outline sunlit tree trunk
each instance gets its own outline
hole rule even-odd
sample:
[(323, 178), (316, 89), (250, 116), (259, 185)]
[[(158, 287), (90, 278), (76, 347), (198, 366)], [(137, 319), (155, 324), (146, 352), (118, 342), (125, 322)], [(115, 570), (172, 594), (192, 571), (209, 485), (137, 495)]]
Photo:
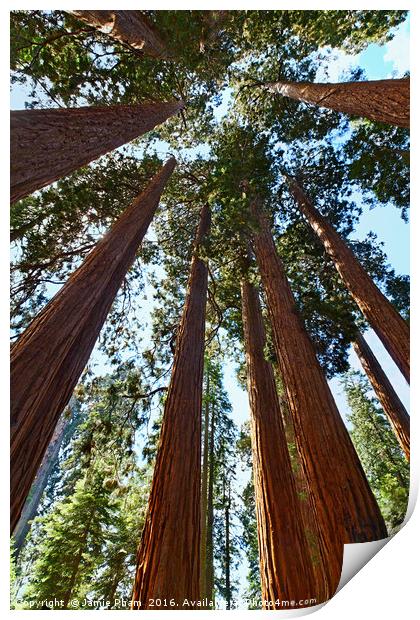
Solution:
[(146, 609), (151, 607), (150, 599), (172, 599), (181, 606), (185, 598), (198, 601), (200, 592), (200, 487), (202, 390), (207, 282), (208, 272), (206, 263), (199, 257), (198, 248), (210, 227), (210, 212), (207, 205), (202, 210), (191, 267), (183, 313), (178, 334), (173, 368), (164, 413), (160, 439), (146, 519), (137, 557), (137, 567), (133, 593), (132, 608)]
[(363, 336), (359, 333), (353, 344), (353, 347), (382, 407), (406, 456), (407, 460), (410, 460), (410, 417), (374, 354)]
[(169, 54), (166, 46), (156, 28), (150, 21), (145, 14), (140, 11), (121, 10), (123, 11), (109, 10), (87, 11), (72, 10), (70, 13), (90, 26), (128, 46), (145, 54), (157, 58), (168, 58)]
[(334, 263), (337, 270), (350, 293), (367, 320), (378, 336), (405, 378), (409, 383), (410, 363), (410, 354), (409, 327), (399, 314), (391, 303), (382, 293), (364, 269), (351, 250), (335, 230), (325, 217), (323, 217), (304, 193), (300, 186), (294, 180), (289, 179), (292, 193), (303, 214), (323, 244), (326, 251)]
[(22, 508), (46, 450), (50, 442), (60, 415), (67, 404), (90, 355), (120, 286), (137, 253), (138, 249), (158, 206), (162, 191), (175, 166), (175, 159), (171, 158), (155, 176), (146, 188), (123, 213), (110, 230), (99, 242), (62, 288), (33, 321), (13, 346), (11, 352), (11, 532), (16, 527)]
[(254, 249), (266, 296), (270, 319), (272, 326), (276, 353), (287, 400), (293, 420), (298, 449), (308, 483), (321, 538), (320, 545), (323, 555), (323, 565), (329, 569), (328, 580), (330, 594), (334, 593), (340, 579), (344, 543), (363, 542), (381, 539), (387, 536), (386, 527), (357, 455), (336, 405), (316, 356), (314, 347), (299, 316), (294, 299), (270, 230), (268, 221), (258, 200), (253, 200), (251, 207), (252, 213), (259, 223), (260, 230), (254, 236)]
[(146, 133), (182, 109), (183, 103), (179, 101), (129, 105), (119, 105), (95, 107), (20, 110), (11, 112), (11, 202), (14, 202), (72, 172), (105, 154)]
[(328, 108), (353, 116), (361, 116), (372, 120), (402, 127), (410, 127), (410, 78), (370, 81), (335, 83), (301, 83), (277, 82), (263, 84), (271, 91), (290, 98)]
[(247, 383), (251, 414), (251, 434), (261, 579), (262, 599), (272, 604), (272, 609), (279, 609), (275, 602), (317, 598), (318, 603), (328, 598), (328, 592), (317, 593), (309, 545), (307, 541), (286, 439), (272, 365), (264, 357), (265, 331), (257, 289), (244, 279), (241, 284), (243, 317), (247, 371)]

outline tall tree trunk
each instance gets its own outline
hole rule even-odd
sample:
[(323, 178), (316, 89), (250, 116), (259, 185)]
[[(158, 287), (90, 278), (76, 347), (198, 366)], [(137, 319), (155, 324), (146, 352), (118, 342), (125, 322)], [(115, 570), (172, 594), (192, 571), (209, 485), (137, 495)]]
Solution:
[(82, 21), (90, 26), (128, 46), (145, 54), (157, 58), (168, 58), (169, 54), (166, 46), (156, 28), (150, 21), (142, 11), (136, 11), (124, 10), (120, 11), (110, 10), (86, 11), (73, 10), (69, 12)]
[(206, 381), (206, 400), (204, 408), (204, 421), (203, 444), (203, 458), (201, 472), (201, 529), (200, 552), (200, 598), (205, 600), (207, 589), (206, 581), (207, 573), (206, 567), (207, 563), (207, 530), (208, 508), (208, 480), (209, 458), (209, 405), (210, 383), (210, 371), (208, 366)]
[(231, 552), (230, 548), (231, 544), (230, 535), (230, 484), (229, 486), (228, 495), (225, 499), (225, 567), (225, 581), (226, 603), (226, 609), (231, 609), (231, 602), (232, 598), (231, 585), (230, 571), (231, 557)]
[[(15, 544), (15, 556), (18, 557), (22, 549), (26, 537), (31, 527), (31, 522), (37, 514), (40, 501), (48, 482), (51, 473), (57, 462), (60, 450), (65, 434), (69, 419), (67, 408), (60, 417), (54, 431), (50, 444), (49, 444), (27, 499), (23, 507), (21, 516), (13, 533)], [(71, 409), (71, 402), (69, 406)]]
[(179, 101), (170, 102), (92, 107), (22, 110), (11, 112), (11, 202), (14, 202), (72, 172), (105, 154), (146, 133), (182, 109), (183, 103)]
[(257, 291), (247, 280), (241, 282), (242, 304), (246, 357), (248, 394), (251, 412), (251, 433), (259, 549), (262, 598), (272, 604), (272, 609), (277, 609), (276, 600), (302, 600), (316, 597), (318, 603), (328, 598), (328, 592), (317, 593), (310, 551), (305, 535), (303, 522), (283, 424), (272, 364), (264, 358), (265, 330)]
[(354, 116), (359, 116), (384, 123), (408, 128), (410, 124), (410, 78), (371, 81), (336, 83), (296, 83), (280, 82), (263, 84), (271, 91), (290, 98), (328, 108)]
[(333, 261), (338, 272), (353, 298), (391, 356), (405, 378), (409, 383), (410, 363), (410, 354), (409, 327), (396, 310), (389, 300), (384, 296), (364, 269), (351, 250), (324, 216), (321, 215), (304, 193), (295, 180), (289, 179), (291, 190), (296, 201), (314, 231), (322, 242), (327, 253)]
[(205, 318), (208, 270), (205, 262), (199, 258), (198, 250), (210, 226), (210, 212), (207, 204), (202, 210), (196, 238), (185, 302), (178, 335), (173, 368), (165, 406), (162, 427), (145, 524), (137, 556), (137, 568), (133, 593), (132, 608), (150, 609), (150, 599), (173, 599), (180, 606), (185, 598), (198, 601), (200, 593), (200, 485), (202, 387), (204, 352)]
[(410, 419), (409, 415), (371, 349), (360, 332), (352, 345), (369, 380), (378, 398), (400, 444), (405, 454), (408, 461), (410, 460)]
[(317, 602), (327, 599), (331, 594), (328, 590), (328, 584), (326, 578), (327, 571), (323, 565), (323, 556), (321, 548), (321, 540), (322, 534), (318, 525), (313, 505), (311, 501), (308, 483), (298, 450), (293, 426), (293, 422), (287, 402), (287, 398), (280, 394), (279, 399), (285, 433), (291, 458), (292, 468), (297, 492), (299, 500), (300, 512), (302, 517), (305, 534), (310, 551), (315, 579), (315, 590)]
[(120, 286), (135, 257), (137, 251), (158, 206), (162, 191), (175, 166), (175, 159), (171, 158), (154, 177), (146, 188), (131, 204), (73, 274), (62, 288), (33, 321), (13, 346), (11, 355), (11, 532), (16, 527), (22, 508), (62, 411), (67, 404), (94, 346), (100, 331)]
[(207, 515), (207, 535), (206, 550), (207, 554), (206, 565), (206, 599), (210, 602), (214, 602), (214, 553), (213, 536), (214, 514), (214, 480), (215, 458), (214, 452), (215, 436), (215, 408), (212, 401), (209, 446), (209, 467), (208, 490)]
[(324, 566), (329, 570), (328, 576), (329, 592), (333, 593), (338, 585), (341, 573), (344, 543), (363, 542), (381, 539), (387, 536), (386, 527), (344, 423), (338, 411), (324, 375), (316, 357), (315, 350), (296, 308), (295, 302), (269, 227), (268, 221), (258, 200), (253, 200), (251, 206), (251, 211), (259, 223), (260, 231), (254, 235), (254, 248), (266, 296), (273, 332), (275, 348), (289, 408), (292, 416), (299, 453), (302, 461), (320, 531)]

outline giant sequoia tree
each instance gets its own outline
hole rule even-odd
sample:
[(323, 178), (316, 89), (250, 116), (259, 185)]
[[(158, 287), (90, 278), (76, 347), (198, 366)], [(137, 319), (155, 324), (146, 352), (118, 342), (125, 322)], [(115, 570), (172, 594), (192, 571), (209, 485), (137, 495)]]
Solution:
[(59, 292), (29, 326), (13, 346), (11, 357), (11, 389), (13, 394), (11, 412), (11, 531), (18, 521), (22, 507), (53, 432), (59, 416), (66, 405), (88, 359), (120, 285), (133, 260), (157, 208), (163, 188), (175, 166), (175, 160), (171, 158), (120, 218)]
[[(186, 608), (234, 608), (243, 583), (239, 564), (248, 562), (249, 608), (283, 608), (298, 600), (301, 607), (321, 602), (333, 595), (341, 574), (343, 544), (380, 539), (402, 522), (407, 501), (408, 467), (396, 439), (408, 457), (410, 420), (392, 383), (362, 336), (371, 324), (404, 375), (408, 376), (408, 277), (392, 268), (374, 231), (361, 238), (357, 224), (368, 208), (398, 209), (408, 220), (408, 75), (372, 82), (357, 68), (334, 80), (324, 79), (338, 49), (356, 55), (370, 44), (389, 42), (407, 11), (155, 11), (12, 11), (12, 84), (24, 98), (24, 109), (13, 113), (11, 237), (12, 247), (12, 521), (14, 526), (34, 480), (18, 530), (14, 591), (22, 594), (22, 607), (37, 608), (54, 596), (67, 609), (74, 598), (86, 609), (102, 598), (101, 608)], [(349, 433), (326, 381), (348, 372), (352, 344), (383, 408), (378, 407), (365, 380), (346, 373), (345, 387), (351, 409)], [(62, 442), (63, 410), (79, 380), (77, 424), (68, 424)], [(248, 393), (250, 416), (238, 434), (237, 418), (248, 414), (232, 397), (233, 381)], [(62, 540), (70, 551), (62, 557)]]

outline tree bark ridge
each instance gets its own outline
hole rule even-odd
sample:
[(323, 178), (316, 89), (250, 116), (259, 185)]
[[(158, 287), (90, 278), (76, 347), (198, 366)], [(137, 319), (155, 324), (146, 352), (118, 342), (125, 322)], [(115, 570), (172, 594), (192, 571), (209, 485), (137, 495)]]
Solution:
[(263, 85), (271, 91), (290, 98), (328, 108), (354, 116), (360, 116), (368, 119), (402, 127), (408, 128), (410, 124), (410, 78), (338, 83), (280, 82), (268, 83)]
[(173, 368), (165, 406), (160, 438), (145, 524), (137, 556), (137, 566), (132, 601), (132, 609), (147, 609), (153, 606), (151, 599), (173, 599), (180, 606), (186, 597), (194, 602), (200, 598), (200, 486), (202, 389), (204, 353), (205, 319), (208, 269), (206, 264), (199, 256), (199, 247), (210, 226), (210, 210), (206, 204), (202, 210), (196, 238), (185, 302), (178, 335)]
[(387, 536), (386, 527), (357, 455), (316, 356), (315, 350), (297, 310), (296, 305), (271, 233), (267, 219), (258, 200), (252, 200), (251, 212), (259, 224), (260, 231), (254, 235), (254, 249), (265, 292), (274, 338), (275, 347), (286, 396), (293, 421), (298, 450), (310, 491), (310, 496), (318, 522), (323, 565), (329, 571), (327, 575), (329, 592), (333, 593), (338, 586), (342, 567), (343, 544), (378, 540)]
[(153, 178), (145, 189), (124, 212), (55, 296), (32, 322), (13, 346), (11, 352), (11, 532), (15, 528), (28, 493), (52, 436), (59, 417), (67, 404), (91, 353), (118, 290), (135, 257), (137, 251), (158, 206), (162, 191), (175, 166), (175, 159), (171, 158)]
[(184, 104), (180, 101), (93, 107), (21, 110), (11, 112), (11, 202), (14, 202), (46, 186), (78, 169), (105, 154), (148, 132), (181, 110)]

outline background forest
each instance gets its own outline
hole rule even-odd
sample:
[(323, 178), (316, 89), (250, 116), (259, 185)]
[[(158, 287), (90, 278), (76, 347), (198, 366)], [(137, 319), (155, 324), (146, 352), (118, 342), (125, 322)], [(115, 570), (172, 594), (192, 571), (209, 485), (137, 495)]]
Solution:
[[(317, 358), (331, 388), (389, 533), (397, 531), (405, 517), (409, 487), (407, 448), (394, 429), (366, 366), (370, 345), (396, 391), (393, 406), (406, 416), (407, 387), (399, 370), (380, 344), (300, 207), (301, 193), (335, 228), (382, 293), (403, 318), (409, 322), (409, 279), (404, 246), (409, 216), (409, 129), (342, 113), (282, 95), (273, 84), (302, 82), (345, 82), (408, 77), (408, 63), (393, 66), (383, 58), (408, 30), (408, 11), (143, 11), (163, 48), (140, 49), (111, 37), (69, 11), (11, 11), (12, 109), (65, 108), (184, 101), (184, 107), (141, 136), (11, 204), (11, 339), (14, 344), (114, 223), (172, 155), (177, 163), (165, 186), (158, 210), (115, 298), (88, 363), (69, 402), (58, 421), (12, 537), (11, 550), (12, 583), (11, 606), (15, 609), (47, 608), (55, 597), (67, 608), (129, 608), (136, 570), (136, 555), (145, 522), (174, 357), (181, 337), (179, 329), (193, 260), (205, 263), (208, 271), (202, 397), (200, 484), (200, 595), (224, 608), (260, 608), (261, 584), (254, 481), (256, 474), (247, 391), (246, 336), (247, 332), (245, 280), (254, 291), (262, 291), (262, 279), (248, 243), (263, 227), (258, 209), (249, 211), (250, 197), (258, 195), (270, 224), (275, 251), (280, 255), (302, 322), (315, 347)], [(257, 293), (263, 336), (264, 361), (273, 372), (306, 539), (314, 564), (321, 561), (296, 433), (288, 406), (266, 296)], [(206, 208), (211, 215), (211, 225), (200, 238)], [(266, 460), (274, 465), (275, 458), (267, 449)]]

